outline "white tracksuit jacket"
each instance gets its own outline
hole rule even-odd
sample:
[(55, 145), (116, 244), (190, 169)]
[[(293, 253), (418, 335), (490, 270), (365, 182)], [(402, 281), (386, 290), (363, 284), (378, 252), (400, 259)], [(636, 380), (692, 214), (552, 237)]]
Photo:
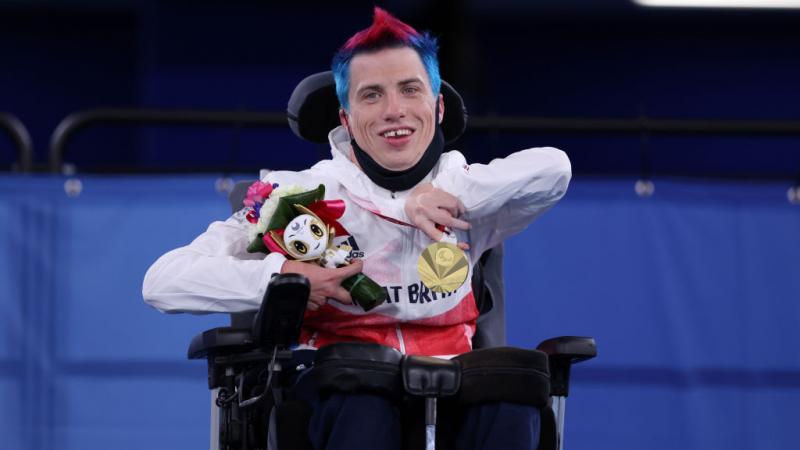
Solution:
[[(420, 281), (417, 268), (418, 257), (432, 241), (421, 230), (397, 222), (411, 223), (403, 210), (410, 190), (393, 193), (376, 185), (350, 161), (350, 136), (340, 126), (331, 132), (332, 159), (324, 160), (301, 172), (277, 171), (268, 173), (263, 181), (283, 185), (301, 185), (311, 190), (321, 183), (326, 187), (325, 199), (344, 199), (347, 208), (340, 222), (352, 234), (354, 249), (363, 253), (364, 273), (386, 288), (389, 295), (385, 303), (366, 313), (357, 306), (330, 301), (318, 310), (306, 312), (301, 340), (303, 344), (315, 347), (338, 341), (366, 341), (392, 346), (405, 353), (425, 355), (454, 355), (469, 351), (478, 313), (468, 280), (452, 294), (439, 294), (429, 291)], [(445, 152), (425, 181), (460, 198), (467, 210), (463, 219), (472, 224), (469, 232), (456, 232), (459, 242), (469, 242), (470, 280), (473, 264), (483, 252), (523, 229), (564, 195), (571, 176), (570, 162), (563, 151), (552, 148), (535, 148), (517, 152), (487, 164), (467, 164), (462, 154), (456, 151)], [(279, 271), (286, 257), (276, 253), (267, 255), (246, 253), (249, 225), (240, 211), (223, 222), (215, 222), (189, 245), (166, 253), (151, 266), (144, 279), (143, 296), (147, 303), (164, 312), (237, 312), (258, 309), (271, 275)]]

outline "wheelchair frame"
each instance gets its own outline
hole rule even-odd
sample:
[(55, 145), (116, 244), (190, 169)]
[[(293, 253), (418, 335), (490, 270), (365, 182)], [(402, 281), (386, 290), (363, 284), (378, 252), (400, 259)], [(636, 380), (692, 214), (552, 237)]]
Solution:
[[(188, 355), (190, 359), (206, 358), (208, 362), (208, 384), (211, 391), (211, 422), (210, 449), (215, 450), (252, 450), (269, 448), (268, 441), (278, 442), (274, 432), (274, 418), (271, 407), (281, 404), (292, 357), (291, 346), (296, 343), (309, 291), (300, 294), (284, 291), (276, 294), (272, 283), (250, 327), (221, 327), (208, 330), (194, 337), (190, 345)], [(555, 416), (553, 448), (563, 449), (566, 398), (568, 393), (571, 365), (597, 356), (594, 338), (566, 336), (544, 340), (537, 348), (547, 354), (551, 385), (551, 406)], [(275, 277), (273, 282), (308, 283), (299, 275), (287, 274)], [(276, 303), (293, 304), (294, 308), (277, 308)], [(281, 313), (271, 315), (272, 321), (261, 320), (270, 314), (270, 309)], [(270, 407), (267, 412), (262, 402)], [(547, 433), (543, 425), (542, 434)]]
[[(264, 404), (281, 404), (282, 397), (281, 383), (288, 378), (287, 369), (292, 358), (291, 344), (296, 341), (308, 296), (302, 289), (276, 296), (271, 285), (258, 313), (231, 314), (231, 326), (208, 330), (192, 339), (188, 353), (190, 359), (208, 359), (208, 384), (211, 391), (211, 450), (252, 450), (268, 447), (268, 439), (275, 441), (275, 432), (268, 436), (274, 424)], [(299, 138), (316, 143), (326, 143), (328, 131), (339, 125), (338, 104), (331, 71), (310, 75), (296, 87), (289, 101), (288, 114), (290, 128)], [(486, 252), (475, 265), (473, 287), (481, 314), (473, 343), (475, 348), (505, 345), (502, 276), (502, 246)], [(551, 385), (551, 405), (554, 416), (554, 436), (548, 443), (551, 447), (562, 450), (566, 402), (569, 391), (569, 378), (572, 364), (596, 357), (596, 346), (593, 338), (565, 336), (542, 341), (537, 348), (547, 354)], [(448, 113), (441, 125), (448, 143), (455, 141), (465, 130), (468, 113), (458, 92), (443, 79), (441, 90)], [(233, 212), (239, 210), (250, 182), (238, 182), (229, 196)], [(281, 314), (272, 314), (271, 321), (264, 321), (274, 302), (287, 300), (298, 308), (285, 308)], [(482, 275), (489, 260), (494, 270), (488, 270), (488, 276)], [(265, 446), (252, 448), (247, 444), (257, 441)]]

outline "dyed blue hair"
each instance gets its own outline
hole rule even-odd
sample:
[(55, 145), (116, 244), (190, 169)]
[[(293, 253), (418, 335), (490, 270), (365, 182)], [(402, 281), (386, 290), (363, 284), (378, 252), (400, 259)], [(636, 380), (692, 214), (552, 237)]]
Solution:
[(391, 16), (388, 12), (376, 7), (373, 24), (368, 28), (357, 33), (348, 40), (345, 44), (333, 57), (332, 70), (336, 86), (336, 93), (341, 106), (345, 111), (349, 111), (349, 103), (348, 96), (350, 80), (350, 64), (353, 57), (360, 53), (375, 52), (383, 49), (408, 47), (413, 49), (417, 52), (426, 71), (430, 82), (434, 98), (438, 98), (441, 85), (441, 80), (437, 55), (438, 46), (437, 39), (426, 32), (421, 34), (408, 25)]

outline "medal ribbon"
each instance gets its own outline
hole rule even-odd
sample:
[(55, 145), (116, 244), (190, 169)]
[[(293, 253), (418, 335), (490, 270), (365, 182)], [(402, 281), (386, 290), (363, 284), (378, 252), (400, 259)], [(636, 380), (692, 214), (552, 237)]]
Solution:
[[(372, 210), (368, 211), (383, 219), (395, 224), (414, 228), (418, 228), (417, 226), (384, 215)], [(435, 224), (436, 228), (444, 233), (449, 234), (446, 230), (445, 226), (439, 224)]]

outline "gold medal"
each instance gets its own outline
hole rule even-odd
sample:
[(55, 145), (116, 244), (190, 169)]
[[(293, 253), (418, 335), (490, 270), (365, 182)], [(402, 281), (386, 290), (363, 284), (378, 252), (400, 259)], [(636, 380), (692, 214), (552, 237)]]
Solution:
[(469, 265), (465, 253), (457, 245), (447, 242), (438, 242), (428, 246), (421, 254), (418, 261), (418, 270), (421, 281), (432, 291), (440, 293), (452, 292), (459, 288), (466, 280), (469, 270)]

